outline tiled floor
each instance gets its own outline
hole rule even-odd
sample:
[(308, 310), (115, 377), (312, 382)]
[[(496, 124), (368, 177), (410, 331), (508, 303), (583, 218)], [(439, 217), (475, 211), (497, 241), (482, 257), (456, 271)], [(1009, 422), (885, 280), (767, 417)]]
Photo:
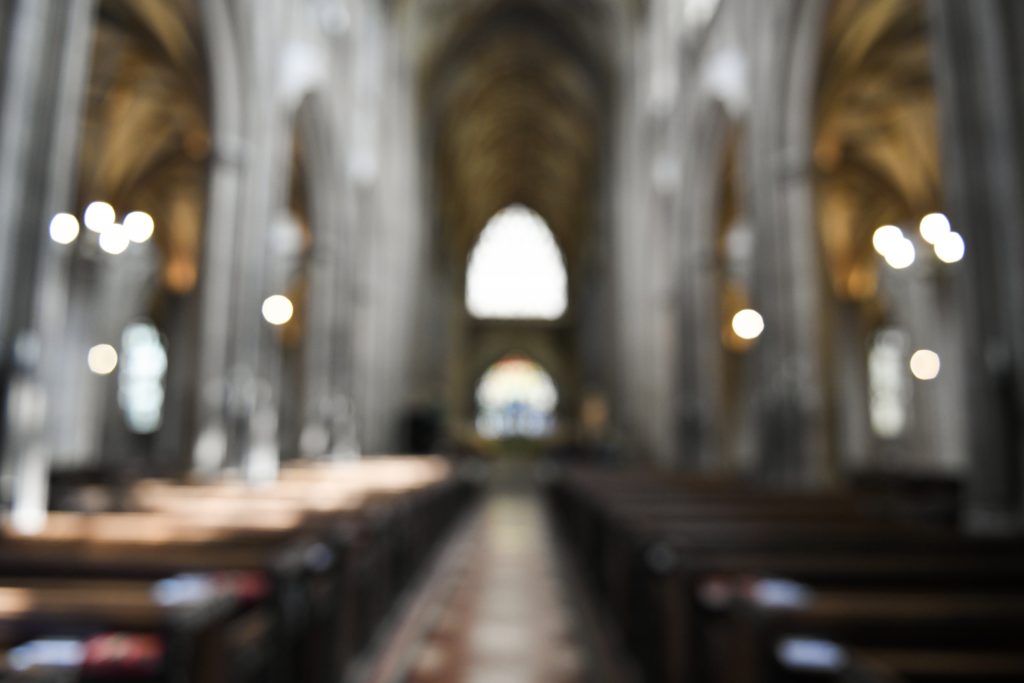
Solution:
[(606, 683), (630, 680), (609, 667), (609, 649), (599, 642), (596, 629), (580, 608), (581, 588), (575, 585), (558, 552), (555, 539), (538, 494), (528, 486), (499, 486), (486, 496), (478, 512), (453, 539), (380, 654), (386, 665), (378, 664), (376, 674), (365, 679), (377, 683)]
[(583, 648), (573, 629), (552, 545), (553, 540), (537, 499), (528, 493), (501, 492), (492, 494), (486, 501), (465, 553), (458, 583), (448, 604), (422, 644), (422, 653), (410, 671), (409, 683), (573, 683), (583, 680)]

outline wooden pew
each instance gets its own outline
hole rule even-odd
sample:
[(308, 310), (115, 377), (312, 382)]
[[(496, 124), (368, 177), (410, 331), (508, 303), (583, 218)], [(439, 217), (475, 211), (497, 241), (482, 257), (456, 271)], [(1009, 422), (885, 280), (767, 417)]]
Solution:
[(1010, 650), (988, 649), (959, 650), (946, 647), (940, 649), (915, 647), (849, 647), (833, 641), (803, 637), (785, 639), (777, 643), (778, 679), (791, 683), (1007, 683), (1024, 680), (1024, 656), (1019, 649)]
[(267, 680), (272, 662), (266, 653), (273, 652), (269, 622), (261, 617), (260, 602), (264, 599), (245, 583), (254, 577), (222, 577), (210, 586), (208, 591), (173, 601), (160, 582), (130, 579), (4, 578), (0, 584), (0, 646), (6, 653), (4, 668), (15, 671), (26, 667), (26, 641), (56, 634), (80, 643), (82, 660), (72, 668), (82, 680), (193, 681), (197, 683), (213, 683), (230, 680), (240, 683)]
[(735, 683), (772, 683), (791, 680), (792, 676), (779, 663), (779, 643), (796, 637), (833, 640), (847, 646), (886, 648), (943, 648), (980, 653), (990, 650), (1007, 650), (1024, 647), (1024, 589), (1014, 593), (978, 593), (965, 590), (879, 589), (822, 589), (783, 583), (784, 588), (772, 590), (772, 581), (759, 581), (728, 607), (730, 617), (718, 624), (713, 671), (707, 680)]
[[(321, 464), (284, 467), (280, 483), (257, 489), (235, 485), (191, 486), (164, 481), (142, 482), (133, 489), (130, 504), (136, 511), (95, 515), (53, 514), (46, 532), (37, 537), (19, 538), (8, 529), (0, 553), (0, 574), (11, 576), (31, 574), (58, 577), (125, 577), (156, 579), (180, 572), (248, 571), (266, 577), (269, 584), (275, 649), (285, 651), (271, 680), (337, 681), (348, 656), (367, 639), (395, 595), (468, 500), (467, 486), (453, 477), (449, 465), (439, 460), (393, 459), (389, 462), (363, 461), (345, 466)], [(359, 617), (352, 617), (357, 598), (381, 586), (385, 587)], [(401, 528), (409, 532), (395, 542), (390, 538)], [(361, 578), (354, 578), (362, 565), (367, 565)]]
[(936, 527), (888, 518), (886, 508), (847, 496), (788, 496), (714, 484), (691, 489), (670, 480), (646, 476), (620, 479), (587, 473), (555, 484), (551, 492), (552, 506), (571, 539), (579, 539), (578, 554), (583, 566), (593, 568), (598, 587), (608, 597), (615, 617), (624, 625), (628, 643), (639, 656), (651, 681), (705, 681), (708, 663), (701, 660), (705, 644), (700, 637), (709, 624), (706, 613), (696, 601), (697, 588), (707, 576), (764, 572), (835, 584), (909, 587), (921, 582), (936, 586), (1020, 586), (1024, 572), (1024, 554), (1020, 545), (969, 541)]

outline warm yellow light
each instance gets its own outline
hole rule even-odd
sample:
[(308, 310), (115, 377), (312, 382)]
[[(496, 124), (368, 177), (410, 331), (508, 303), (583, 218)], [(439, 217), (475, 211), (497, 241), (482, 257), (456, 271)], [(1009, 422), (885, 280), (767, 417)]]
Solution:
[(886, 257), (894, 247), (898, 247), (899, 243), (905, 239), (902, 231), (899, 227), (892, 225), (883, 225), (875, 230), (872, 237), (872, 243), (874, 248), (879, 255)]
[(99, 245), (102, 250), (111, 255), (117, 255), (122, 253), (127, 249), (131, 242), (129, 238), (128, 232), (123, 225), (116, 223), (111, 223), (100, 232), (99, 239)]
[(84, 215), (84, 221), (87, 228), (95, 232), (101, 232), (108, 226), (112, 224), (116, 221), (116, 217), (114, 209), (108, 202), (96, 201), (89, 204), (85, 210)]
[(761, 335), (764, 329), (764, 323), (763, 318), (760, 313), (752, 309), (743, 309), (736, 313), (732, 319), (732, 327), (735, 334), (742, 339), (749, 340), (755, 339)]
[(916, 251), (912, 241), (902, 237), (899, 241), (887, 246), (887, 251), (883, 256), (888, 265), (893, 268), (899, 270), (905, 269), (914, 263), (916, 256)]
[(108, 344), (99, 344), (90, 348), (87, 358), (88, 367), (94, 373), (100, 375), (108, 375), (113, 372), (117, 365), (118, 361), (118, 354), (115, 348)]
[(148, 213), (141, 211), (133, 211), (125, 216), (123, 223), (130, 241), (137, 243), (144, 243), (152, 237), (155, 225), (153, 219)]
[(294, 310), (293, 304), (286, 296), (280, 295), (272, 295), (264, 300), (262, 307), (262, 314), (266, 321), (273, 325), (282, 325), (288, 322), (292, 317)]
[(922, 218), (919, 225), (919, 230), (923, 239), (930, 244), (935, 244), (945, 235), (951, 231), (950, 223), (947, 217), (941, 213), (930, 213)]
[(938, 376), (941, 366), (940, 359), (937, 353), (931, 350), (925, 349), (921, 349), (914, 352), (910, 360), (910, 368), (913, 375), (920, 380), (931, 380)]
[(66, 213), (57, 213), (51, 220), (49, 227), (49, 234), (52, 240), (59, 244), (66, 245), (71, 243), (76, 239), (79, 234), (80, 230), (79, 222), (74, 215)]
[(962, 236), (956, 232), (951, 232), (944, 235), (936, 242), (934, 246), (936, 257), (941, 261), (945, 263), (955, 263), (960, 261), (964, 257), (965, 251), (965, 245)]

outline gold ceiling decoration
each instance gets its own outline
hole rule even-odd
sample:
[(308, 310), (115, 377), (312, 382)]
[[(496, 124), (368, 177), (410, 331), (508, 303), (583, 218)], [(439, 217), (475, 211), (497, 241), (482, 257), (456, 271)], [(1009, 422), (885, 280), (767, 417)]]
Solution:
[(197, 278), (207, 183), (207, 162), (210, 152), (207, 69), (195, 0), (103, 0), (99, 5), (79, 162), (79, 205), (98, 199), (111, 202), (120, 217), (132, 210), (145, 210), (153, 216), (157, 227), (154, 236), (163, 257), (162, 283), (171, 291), (184, 294), (193, 288)]
[(458, 256), (465, 256), (490, 216), (516, 201), (534, 209), (546, 219), (569, 260), (591, 218), (607, 113), (609, 69), (600, 58), (601, 6), (588, 2), (571, 3), (528, 0), (493, 0), (448, 13), (449, 26), (435, 28), (438, 48), (425, 50), (422, 95), (432, 129), (442, 222)]
[(942, 207), (938, 130), (926, 15), (923, 0), (834, 0), (827, 24), (817, 101), (817, 127), (814, 151), (817, 183), (817, 213), (829, 278), (836, 294), (846, 299), (870, 301), (877, 291), (877, 260), (870, 243), (874, 228), (889, 223), (914, 227), (921, 216)]

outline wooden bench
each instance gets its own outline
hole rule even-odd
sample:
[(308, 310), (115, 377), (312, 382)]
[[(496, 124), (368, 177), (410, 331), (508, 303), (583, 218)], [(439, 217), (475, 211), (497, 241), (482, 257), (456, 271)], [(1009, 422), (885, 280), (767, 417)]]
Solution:
[[(587, 568), (651, 681), (706, 681), (715, 668), (706, 634), (720, 628), (721, 615), (699, 602), (700, 588), (708, 578), (766, 574), (813, 581), (820, 586), (890, 589), (892, 596), (925, 584), (943, 590), (954, 587), (986, 593), (997, 587), (1019, 589), (1024, 582), (1024, 548), (1018, 543), (968, 540), (939, 525), (925, 523), (928, 515), (892, 518), (892, 500), (881, 506), (874, 500), (845, 495), (833, 496), (757, 492), (716, 482), (692, 485), (672, 477), (661, 479), (645, 474), (636, 477), (574, 472), (554, 484), (549, 492), (553, 510), (576, 547), (578, 559)], [(766, 666), (764, 658), (757, 659), (755, 668)], [(897, 509), (914, 509), (912, 502)]]

